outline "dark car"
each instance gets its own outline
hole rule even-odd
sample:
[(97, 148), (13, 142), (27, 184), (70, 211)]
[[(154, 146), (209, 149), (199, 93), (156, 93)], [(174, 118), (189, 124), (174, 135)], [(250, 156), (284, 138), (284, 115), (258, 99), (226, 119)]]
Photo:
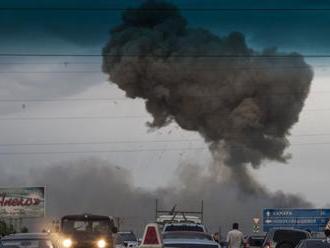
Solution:
[(262, 246), (264, 248), (294, 248), (298, 245), (301, 240), (310, 239), (312, 235), (308, 232), (303, 230), (295, 229), (271, 229), (267, 234), (265, 238), (264, 242)]
[(253, 248), (258, 248), (262, 247), (265, 237), (264, 235), (250, 235), (252, 236), (248, 236), (245, 241), (246, 243), (246, 247)]
[(138, 240), (135, 234), (131, 231), (120, 231), (122, 232), (118, 232), (117, 237), (117, 247), (135, 248), (138, 246)]
[(325, 241), (326, 240), (318, 239), (308, 239), (300, 241), (296, 248), (330, 248), (330, 244)]
[(44, 248), (57, 248), (59, 247), (49, 234), (45, 233), (24, 233), (20, 234), (13, 234), (6, 236), (1, 239), (1, 243), (0, 247), (7, 248), (19, 248), (23, 247)]
[(63, 240), (62, 243), (64, 247), (69, 248), (94, 248), (92, 247), (101, 248), (113, 248), (113, 239), (112, 234), (117, 232), (114, 222), (112, 218), (108, 216), (85, 214), (81, 215), (69, 215), (62, 217), (61, 222), (61, 232), (63, 236)]

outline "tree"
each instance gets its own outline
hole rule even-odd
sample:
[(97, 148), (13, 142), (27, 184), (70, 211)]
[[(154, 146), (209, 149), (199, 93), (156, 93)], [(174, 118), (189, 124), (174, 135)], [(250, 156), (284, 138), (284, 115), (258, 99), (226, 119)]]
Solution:
[(21, 233), (28, 233), (29, 231), (27, 227), (25, 226), (21, 228)]
[(16, 231), (14, 227), (15, 226), (11, 224), (9, 225), (4, 221), (0, 221), (0, 236), (4, 236), (14, 233), (16, 233)]

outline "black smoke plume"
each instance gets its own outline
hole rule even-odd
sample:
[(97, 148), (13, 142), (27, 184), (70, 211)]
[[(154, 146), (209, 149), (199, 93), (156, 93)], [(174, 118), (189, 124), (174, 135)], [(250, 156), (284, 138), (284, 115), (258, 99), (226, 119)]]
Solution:
[(302, 56), (296, 53), (282, 53), (273, 48), (262, 51), (256, 51), (248, 47), (243, 34), (237, 32), (221, 37), (201, 28), (192, 28), (174, 5), (163, 1), (151, 0), (134, 9), (129, 9), (122, 13), (122, 23), (112, 30), (110, 40), (103, 50), (103, 71), (109, 75), (109, 80), (125, 91), (127, 96), (131, 98), (139, 97), (146, 100), (146, 110), (153, 115), (153, 121), (149, 127), (160, 128), (175, 120), (183, 129), (199, 132), (205, 139), (215, 157), (220, 153), (223, 158), (222, 163), (231, 169), (231, 175), (245, 192), (256, 193), (263, 191), (248, 173), (246, 167), (247, 163), (257, 169), (263, 160), (273, 160), (285, 163), (290, 156), (284, 152), (289, 143), (287, 139), (290, 129), (298, 120), (310, 87), (313, 76), (313, 72)]

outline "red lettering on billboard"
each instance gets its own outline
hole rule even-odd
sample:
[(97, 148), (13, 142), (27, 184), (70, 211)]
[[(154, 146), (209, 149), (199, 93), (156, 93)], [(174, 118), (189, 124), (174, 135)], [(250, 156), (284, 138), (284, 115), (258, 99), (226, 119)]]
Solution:
[(41, 200), (37, 198), (7, 198), (7, 197), (6, 193), (2, 193), (0, 197), (0, 206), (20, 206), (24, 206), (39, 205), (41, 202)]

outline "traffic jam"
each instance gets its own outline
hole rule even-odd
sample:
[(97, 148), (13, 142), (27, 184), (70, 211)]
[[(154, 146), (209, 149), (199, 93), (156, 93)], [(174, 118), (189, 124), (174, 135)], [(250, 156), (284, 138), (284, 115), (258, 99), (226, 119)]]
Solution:
[(200, 217), (189, 215), (184, 212), (175, 212), (171, 211), (166, 215), (161, 215), (157, 217), (154, 223), (147, 224), (142, 237), (138, 238), (132, 231), (119, 231), (115, 224), (114, 218), (107, 216), (88, 214), (67, 215), (62, 217), (58, 226), (55, 230), (38, 233), (14, 233), (1, 238), (0, 248), (59, 248), (126, 248), (330, 248), (330, 226), (328, 222), (323, 233), (314, 233), (309, 230), (305, 230), (293, 228), (272, 228), (264, 235), (255, 232), (252, 236), (244, 236), (239, 229), (239, 223), (233, 223), (232, 229), (222, 238), (219, 233), (209, 233), (207, 228)]

